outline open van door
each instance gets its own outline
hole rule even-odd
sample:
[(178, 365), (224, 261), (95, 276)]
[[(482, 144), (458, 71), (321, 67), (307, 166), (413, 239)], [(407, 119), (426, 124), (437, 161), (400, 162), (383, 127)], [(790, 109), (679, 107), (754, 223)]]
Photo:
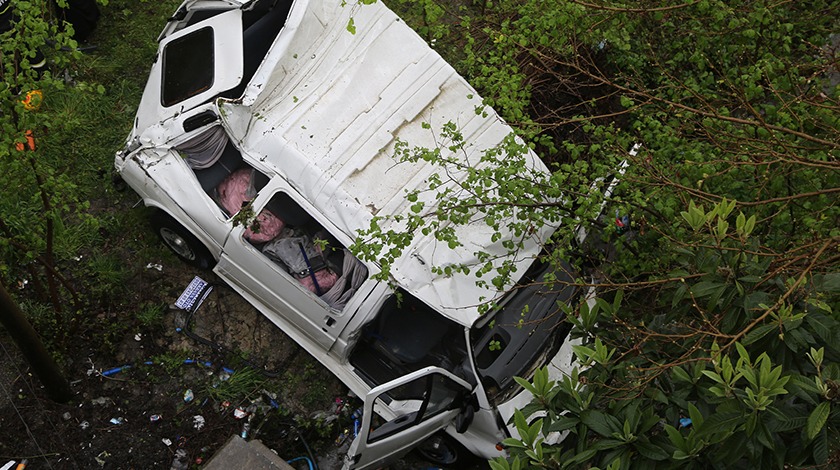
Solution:
[(168, 35), (161, 41), (138, 111), (134, 129), (144, 129), (168, 119), (211, 99), (220, 93), (237, 86), (243, 78), (243, 43), (242, 12), (239, 8), (219, 13)]
[[(470, 384), (440, 367), (427, 367), (374, 388), (365, 396), (363, 417), (360, 429), (345, 458), (344, 470), (358, 470), (376, 468), (396, 460), (433, 434), (449, 425), (460, 412), (460, 405), (469, 395), (471, 388)], [(387, 423), (377, 419), (374, 409), (385, 406), (398, 415)]]

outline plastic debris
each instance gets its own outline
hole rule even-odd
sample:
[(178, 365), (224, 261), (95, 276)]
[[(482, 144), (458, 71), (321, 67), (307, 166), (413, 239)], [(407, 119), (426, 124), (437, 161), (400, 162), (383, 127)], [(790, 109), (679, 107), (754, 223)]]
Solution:
[(277, 400), (277, 395), (273, 393), (271, 393), (265, 390), (263, 390), (263, 398), (267, 401), (269, 406), (274, 409), (279, 409), (279, 403), (275, 400)]
[(209, 294), (212, 288), (206, 281), (196, 276), (187, 287), (175, 303), (175, 306), (184, 310), (197, 310)]
[(350, 435), (350, 430), (348, 429), (344, 429), (337, 437), (335, 441), (335, 446), (340, 446), (347, 440)]
[(333, 403), (329, 410), (316, 412), (311, 415), (312, 420), (321, 421), (326, 425), (327, 425), (337, 420), (342, 411), (345, 407), (346, 401), (340, 397), (336, 397)]
[(95, 457), (95, 461), (102, 467), (104, 467), (106, 463), (106, 459), (112, 455), (107, 451), (103, 451)]
[(193, 417), (193, 426), (196, 430), (200, 430), (204, 427), (205, 423), (205, 419), (202, 415), (197, 415)]
[(154, 423), (155, 422), (159, 421), (161, 419), (161, 415), (157, 414), (154, 414), (149, 417), (150, 422)]
[(140, 341), (142, 340), (142, 333), (138, 333), (134, 335), (134, 340), (139, 342)]
[(167, 438), (163, 438), (162, 441), (167, 447), (170, 447), (172, 445), (172, 441), (171, 440)]
[(91, 404), (96, 405), (103, 406), (107, 405), (113, 401), (110, 398), (106, 397), (98, 397), (100, 398), (93, 399), (91, 400)]
[(184, 449), (179, 449), (175, 452), (175, 456), (173, 460), (171, 465), (170, 470), (188, 470), (189, 466), (188, 452)]
[(82, 421), (80, 424), (80, 428), (83, 430), (85, 430), (89, 428), (90, 427), (90, 423), (87, 421)]
[(71, 419), (72, 417), (71, 413), (70, 412), (66, 412), (62, 415), (62, 419), (63, 419), (66, 421)]
[(124, 419), (121, 417), (117, 417), (119, 418), (114, 418), (110, 419), (110, 423), (116, 425), (121, 425), (124, 423)]
[(221, 403), (219, 407), (219, 411), (222, 412), (226, 411), (230, 406), (231, 404), (230, 402), (226, 400)]
[(321, 411), (314, 413), (310, 416), (312, 420), (318, 421), (322, 421), (324, 425), (327, 425), (338, 419), (338, 415), (334, 413), (326, 411)]
[(243, 439), (247, 439), (251, 431), (251, 423), (256, 415), (256, 405), (252, 404), (247, 409), (249, 415), (246, 421), (243, 425), (242, 432), (241, 430), (240, 437)]
[(615, 212), (615, 220), (616, 230), (618, 234), (622, 234), (629, 230), (630, 220), (630, 215), (621, 215), (617, 209)]
[(101, 372), (100, 375), (105, 376), (110, 376), (114, 375), (131, 367), (131, 365), (125, 365), (123, 366), (114, 368)]
[(162, 273), (163, 267), (161, 264), (155, 263), (149, 263), (146, 265), (146, 269), (154, 269)]
[(1, 467), (0, 466), (0, 470), (8, 470), (10, 469), (15, 465), (16, 461), (12, 460), (11, 460)]
[(680, 418), (679, 421), (679, 427), (682, 428), (686, 428), (691, 426), (693, 421), (689, 418)]
[(192, 390), (191, 389), (187, 389), (184, 395), (183, 399), (185, 403), (187, 403), (191, 402), (194, 398), (194, 394)]
[(237, 407), (234, 411), (234, 417), (237, 419), (242, 419), (248, 416), (248, 412), (241, 408), (242, 407)]

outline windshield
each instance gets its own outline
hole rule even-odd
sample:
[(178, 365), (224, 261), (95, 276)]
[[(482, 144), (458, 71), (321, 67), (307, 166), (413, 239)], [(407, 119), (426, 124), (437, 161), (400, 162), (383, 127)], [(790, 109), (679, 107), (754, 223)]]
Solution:
[(565, 340), (571, 327), (560, 307), (575, 300), (580, 291), (574, 283), (576, 276), (569, 264), (563, 261), (555, 266), (537, 259), (520, 282), (491, 317), (470, 331), (470, 340), (478, 373), (490, 400), (498, 404), (519, 391), (513, 376), (528, 378), (534, 370), (554, 355)]

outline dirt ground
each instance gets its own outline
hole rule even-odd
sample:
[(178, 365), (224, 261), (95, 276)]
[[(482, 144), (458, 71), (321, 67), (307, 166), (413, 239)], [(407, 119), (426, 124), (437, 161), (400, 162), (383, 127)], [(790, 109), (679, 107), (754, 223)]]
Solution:
[[(74, 360), (67, 377), (75, 396), (68, 404), (56, 404), (45, 397), (39, 381), (31, 375), (10, 338), (1, 339), (6, 358), (3, 369), (4, 405), (0, 414), (0, 456), (7, 458), (29, 457), (31, 468), (169, 468), (178, 449), (186, 450), (192, 464), (204, 462), (233, 434), (241, 433), (248, 418), (237, 418), (236, 410), (252, 409), (251, 436), (257, 434), (265, 443), (290, 459), (305, 454), (302, 439), (323, 448), (330, 426), (319, 427), (312, 416), (319, 412), (327, 417), (333, 411), (335, 400), (350, 401), (346, 389), (280, 331), (228, 287), (218, 286), (192, 317), (189, 330), (219, 345), (214, 348), (186, 335), (186, 311), (164, 307), (160, 324), (138, 329), (121, 340), (114, 358), (85, 354), (84, 344), (75, 344)], [(164, 266), (156, 265), (144, 277), (148, 288), (174, 301), (195, 274), (214, 282), (211, 272), (193, 272), (185, 266)], [(239, 370), (248, 372), (245, 383), (234, 380)], [(119, 317), (102, 314), (101, 322), (122, 321)], [(273, 376), (252, 373), (263, 368)], [(335, 422), (344, 415), (333, 413)]]
[[(49, 400), (13, 342), (4, 332), (0, 337), (0, 387), (0, 467), (9, 460), (29, 459), (28, 469), (175, 469), (200, 468), (232, 435), (246, 433), (247, 438), (257, 438), (286, 460), (313, 455), (323, 470), (340, 466), (340, 452), (349, 442), (344, 431), (352, 428), (351, 413), (361, 405), (333, 375), (227, 286), (218, 285), (193, 316), (173, 306), (163, 308), (161, 317), (151, 324), (130, 329), (112, 348), (116, 353), (104, 356), (95, 331), (88, 331), (70, 345), (67, 373), (74, 397), (64, 405)], [(219, 282), (212, 273), (193, 269), (173, 259), (171, 263), (149, 263), (132, 282), (131, 295), (144, 299), (157, 298), (172, 305), (196, 274), (211, 283)], [(116, 322), (138, 323), (117, 313), (97, 313), (96, 324), (105, 329)], [(429, 468), (429, 464), (410, 456), (391, 468)], [(305, 460), (299, 460), (300, 468), (307, 468)]]

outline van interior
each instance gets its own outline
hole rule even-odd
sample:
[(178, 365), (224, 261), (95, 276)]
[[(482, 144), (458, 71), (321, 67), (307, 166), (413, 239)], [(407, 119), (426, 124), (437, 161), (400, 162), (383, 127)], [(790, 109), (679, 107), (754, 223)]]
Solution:
[(473, 374), (465, 372), (469, 367), (464, 328), (441, 315), (402, 289), (387, 298), (375, 319), (364, 326), (359, 340), (350, 356), (350, 362), (362, 378), (371, 386), (384, 383), (427, 366), (437, 366), (450, 371), (470, 382), (474, 382)]
[[(352, 296), (368, 276), (367, 268), (288, 194), (277, 191), (243, 234), (245, 238), (285, 272), (336, 310), (342, 310)], [(228, 217), (233, 217), (268, 184), (270, 178), (247, 163), (241, 154), (219, 126), (215, 126), (186, 142), (176, 148), (191, 167), (202, 189)]]

